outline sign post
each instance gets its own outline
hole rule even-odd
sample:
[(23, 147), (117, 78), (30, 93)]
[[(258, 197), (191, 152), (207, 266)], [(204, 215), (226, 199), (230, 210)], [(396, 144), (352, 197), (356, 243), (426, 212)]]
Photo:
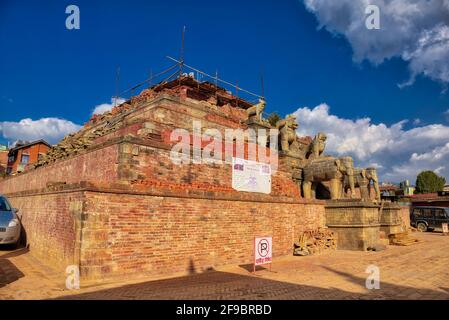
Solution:
[(270, 264), (270, 269), (271, 271), (272, 255), (272, 237), (255, 237), (254, 240), (254, 263), (253, 272), (257, 271), (256, 270), (256, 266), (266, 264)]
[(442, 227), (443, 235), (448, 235), (449, 233), (448, 223), (442, 223)]

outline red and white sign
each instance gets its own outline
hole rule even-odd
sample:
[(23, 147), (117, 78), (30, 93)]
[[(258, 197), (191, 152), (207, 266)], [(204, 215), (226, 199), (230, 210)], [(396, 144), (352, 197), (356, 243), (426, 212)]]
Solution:
[(442, 227), (443, 233), (449, 233), (448, 224), (449, 223), (442, 223)]
[(272, 261), (272, 237), (255, 237), (254, 248), (254, 264), (255, 266), (265, 264), (271, 263)]

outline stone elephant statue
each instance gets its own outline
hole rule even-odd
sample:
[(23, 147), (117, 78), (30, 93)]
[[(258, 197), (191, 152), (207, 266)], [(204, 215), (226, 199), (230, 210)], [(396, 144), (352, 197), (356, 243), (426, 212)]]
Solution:
[(374, 168), (367, 168), (366, 171), (366, 176), (368, 180), (369, 193), (371, 194), (371, 181), (374, 191), (374, 198), (378, 201), (380, 202), (380, 193), (378, 181), (377, 170)]
[[(361, 197), (363, 199), (368, 200), (370, 199), (369, 195), (368, 188), (369, 181), (366, 176), (366, 169), (362, 168), (354, 168), (353, 173), (354, 171), (353, 177), (354, 175), (354, 186), (355, 188), (359, 188)], [(347, 176), (344, 179), (344, 184), (342, 192), (342, 196), (343, 196), (347, 193), (350, 188), (349, 184), (349, 180)]]
[[(375, 168), (354, 168), (354, 186), (360, 189), (361, 198), (367, 200), (371, 199), (371, 181), (374, 189), (374, 196), (375, 200), (380, 201), (380, 194), (379, 190), (377, 172)], [(348, 179), (349, 178), (345, 177), (344, 182), (344, 186), (343, 190), (345, 194), (350, 188)]]
[(353, 172), (353, 159), (350, 157), (343, 157), (338, 159), (332, 158), (325, 158), (314, 160), (308, 164), (303, 169), (303, 182), (302, 184), (304, 197), (308, 199), (312, 198), (312, 184), (318, 182), (330, 182), (330, 195), (331, 199), (339, 199), (341, 196), (341, 190), (345, 177), (347, 177), (350, 187), (352, 196), (354, 196), (355, 192)]

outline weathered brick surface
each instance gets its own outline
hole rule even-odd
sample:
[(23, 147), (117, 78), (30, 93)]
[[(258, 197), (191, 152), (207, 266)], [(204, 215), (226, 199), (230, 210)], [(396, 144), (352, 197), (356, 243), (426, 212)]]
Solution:
[(25, 232), (27, 242), (30, 246), (30, 250), (45, 261), (54, 265), (63, 270), (67, 265), (74, 264), (78, 264), (77, 235), (77, 221), (82, 213), (83, 205), (83, 192), (72, 192), (70, 193), (56, 193), (43, 195), (10, 197), (13, 206), (19, 209), (22, 216), (23, 233)]
[[(220, 165), (214, 164), (205, 165), (203, 164), (175, 165), (170, 159), (170, 152), (167, 150), (141, 146), (137, 145), (131, 145), (123, 152), (129, 152), (129, 157), (125, 160), (128, 164), (124, 169), (130, 175), (122, 179), (134, 180), (133, 184), (137, 185), (158, 186), (162, 186), (173, 189), (201, 189), (211, 191), (218, 191), (230, 193), (239, 193), (232, 188), (232, 167), (229, 163)], [(272, 192), (270, 196), (275, 197), (282, 196), (293, 197), (300, 197), (300, 191), (298, 187), (291, 178), (291, 173), (281, 171), (277, 171), (272, 177)]]
[(95, 277), (109, 273), (123, 274), (141, 272), (153, 274), (161, 274), (185, 272), (190, 268), (201, 270), (209, 267), (233, 263), (251, 263), (253, 252), (253, 237), (260, 235), (273, 235), (275, 257), (292, 253), (293, 244), (301, 231), (315, 229), (324, 225), (324, 207), (318, 204), (280, 204), (240, 201), (231, 201), (200, 199), (183, 199), (171, 197), (156, 197), (87, 192), (86, 197), (86, 218), (83, 231), (83, 243), (81, 263), (83, 275), (87, 277)]
[(47, 166), (42, 167), (5, 179), (0, 182), (0, 193), (9, 194), (29, 190), (33, 190), (46, 188), (49, 183), (61, 182), (69, 184), (72, 183), (78, 183), (81, 181), (115, 181), (117, 177), (118, 145), (111, 145), (103, 148), (80, 154), (68, 159), (58, 161)]
[[(164, 275), (185, 271), (189, 268), (203, 269), (219, 265), (252, 262), (253, 237), (259, 235), (273, 235), (275, 256), (291, 254), (294, 242), (302, 231), (324, 227), (324, 207), (322, 202), (301, 200), (298, 187), (293, 180), (291, 172), (283, 167), (272, 176), (272, 193), (268, 195), (258, 193), (238, 192), (232, 189), (232, 176), (231, 165), (197, 164), (175, 165), (169, 157), (171, 145), (175, 143), (169, 140), (171, 130), (178, 128), (192, 129), (192, 120), (201, 120), (203, 128), (214, 128), (222, 132), (227, 128), (247, 128), (241, 120), (246, 110), (227, 106), (218, 107), (206, 102), (199, 102), (189, 98), (160, 95), (152, 100), (142, 99), (142, 104), (120, 112), (115, 109), (120, 118), (108, 118), (114, 129), (95, 139), (82, 154), (70, 154), (65, 158), (0, 182), (0, 193), (5, 193), (22, 212), (32, 252), (60, 268), (73, 263), (80, 265), (82, 277), (95, 278), (141, 273)], [(101, 125), (101, 117), (86, 126), (86, 130), (92, 130)]]

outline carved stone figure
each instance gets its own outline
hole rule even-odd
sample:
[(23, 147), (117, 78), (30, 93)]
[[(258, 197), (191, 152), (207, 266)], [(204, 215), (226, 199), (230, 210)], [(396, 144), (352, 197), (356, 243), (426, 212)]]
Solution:
[(325, 149), (327, 137), (325, 133), (321, 132), (319, 132), (314, 138), (311, 144), (307, 153), (306, 158), (312, 160), (320, 157), (324, 155), (323, 154)]
[(303, 168), (303, 193), (305, 198), (308, 199), (312, 198), (312, 187), (314, 183), (325, 182), (330, 182), (330, 195), (331, 199), (339, 199), (341, 196), (341, 188), (346, 176), (348, 178), (348, 182), (350, 186), (352, 197), (355, 194), (353, 164), (353, 159), (350, 157), (344, 157), (337, 159), (328, 157), (330, 158), (323, 158), (312, 161)]
[[(377, 172), (375, 168), (354, 168), (354, 183), (355, 187), (360, 189), (361, 198), (365, 200), (371, 200), (371, 182), (373, 183), (374, 193), (374, 199), (380, 201), (380, 195), (378, 183)], [(348, 177), (345, 177), (344, 186), (343, 190), (345, 194), (350, 189)]]
[(262, 114), (266, 104), (265, 100), (261, 99), (259, 99), (259, 103), (251, 107), (246, 110), (247, 112), (248, 119), (252, 118), (260, 122), (262, 122)]
[(375, 168), (369, 167), (371, 168), (366, 168), (366, 177), (368, 180), (369, 192), (371, 195), (371, 181), (374, 191), (374, 198), (378, 201), (380, 201), (380, 192), (378, 182), (377, 170)]
[[(361, 198), (365, 200), (369, 200), (370, 199), (368, 190), (368, 186), (369, 182), (366, 176), (366, 169), (360, 168), (354, 168), (353, 173), (354, 171), (353, 177), (354, 175), (354, 184), (355, 188), (359, 188), (360, 192)], [(349, 180), (347, 176), (346, 176), (344, 180), (343, 194), (342, 196), (347, 193), (350, 188), (349, 184)]]
[(292, 115), (288, 115), (285, 119), (281, 119), (276, 123), (276, 127), (279, 131), (280, 135), (280, 140), (281, 150), (285, 152), (294, 151), (292, 152), (297, 152), (300, 150), (297, 150), (299, 147), (297, 140), (296, 129), (298, 128), (298, 124), (296, 122), (296, 116)]

